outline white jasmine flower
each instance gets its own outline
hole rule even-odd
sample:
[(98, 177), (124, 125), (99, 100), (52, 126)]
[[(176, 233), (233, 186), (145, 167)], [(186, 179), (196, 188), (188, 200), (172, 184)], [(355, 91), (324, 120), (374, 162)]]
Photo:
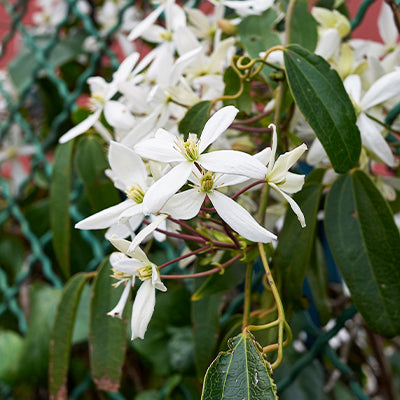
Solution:
[(388, 165), (392, 167), (395, 165), (395, 160), (389, 145), (381, 134), (381, 128), (371, 119), (366, 114), (372, 112), (372, 108), (390, 99), (399, 95), (400, 75), (400, 68), (379, 78), (361, 98), (361, 78), (357, 75), (351, 75), (346, 78), (344, 82), (345, 89), (352, 99), (357, 116), (358, 114), (357, 122), (361, 135), (362, 143), (366, 148), (377, 156)]
[(279, 156), (275, 162), (275, 157), (277, 146), (277, 138), (276, 127), (273, 123), (268, 126), (273, 129), (272, 148), (267, 148), (253, 157), (268, 165), (268, 170), (265, 178), (269, 186), (273, 188), (278, 193), (288, 202), (293, 211), (297, 216), (302, 227), (306, 226), (304, 216), (299, 206), (288, 194), (292, 194), (298, 192), (303, 186), (305, 176), (289, 172), (289, 170), (298, 160), (307, 148), (305, 144), (300, 145), (294, 149)]
[[(112, 82), (108, 83), (101, 77), (92, 77), (87, 80), (90, 87), (91, 95), (91, 105), (93, 113), (88, 117), (63, 135), (59, 140), (60, 143), (64, 143), (76, 137), (85, 132), (90, 128), (98, 121), (105, 106), (117, 92), (118, 86), (128, 79), (134, 66), (139, 58), (139, 53), (135, 52), (126, 58), (121, 64), (117, 71), (114, 73)], [(112, 137), (105, 137), (105, 139), (109, 141)]]
[(143, 201), (144, 213), (149, 214), (158, 212), (169, 198), (183, 186), (192, 172), (199, 165), (210, 171), (239, 175), (249, 177), (259, 178), (266, 169), (260, 162), (248, 154), (231, 150), (223, 150), (203, 154), (209, 145), (213, 143), (228, 127), (234, 119), (238, 111), (234, 106), (227, 106), (216, 112), (205, 125), (200, 138), (195, 134), (189, 134), (187, 141), (177, 137), (162, 129), (158, 130), (154, 138), (138, 143), (135, 147), (136, 152), (144, 158), (165, 163), (177, 163), (170, 171), (150, 187), (145, 196)]
[(245, 238), (254, 242), (268, 243), (276, 239), (275, 235), (259, 225), (249, 212), (229, 197), (217, 190), (219, 188), (234, 184), (238, 182), (242, 181), (241, 177), (230, 175), (217, 174), (212, 172), (203, 170), (200, 176), (196, 173), (192, 174), (190, 180), (194, 185), (194, 189), (190, 189), (172, 196), (163, 207), (163, 212), (170, 214), (173, 218), (182, 219), (191, 219), (197, 215), (207, 195), (216, 211), (223, 220), (234, 230)]
[(146, 255), (139, 247), (129, 250), (130, 242), (122, 239), (111, 239), (113, 245), (127, 254), (119, 253), (113, 253), (110, 257), (110, 262), (114, 272), (113, 277), (120, 281), (114, 285), (117, 286), (124, 282), (126, 286), (116, 307), (107, 314), (111, 316), (121, 318), (123, 310), (129, 295), (130, 288), (134, 286), (136, 276), (143, 282), (142, 283), (136, 295), (132, 310), (131, 325), (131, 341), (138, 337), (143, 339), (154, 310), (155, 304), (155, 289), (165, 292), (167, 289), (161, 281), (158, 268), (154, 263), (150, 262)]

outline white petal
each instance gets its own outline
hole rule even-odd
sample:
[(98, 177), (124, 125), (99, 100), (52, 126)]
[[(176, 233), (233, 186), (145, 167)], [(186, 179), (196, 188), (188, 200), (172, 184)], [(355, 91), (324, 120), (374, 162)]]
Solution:
[(338, 31), (335, 29), (328, 29), (320, 38), (318, 42), (317, 49), (316, 47), (315, 53), (320, 56), (327, 60), (333, 57), (338, 48), (340, 44), (340, 37)]
[(261, 151), (253, 156), (255, 158), (260, 161), (263, 165), (268, 165), (269, 161), (270, 162), (272, 150), (270, 147), (267, 147)]
[(387, 3), (383, 2), (381, 10), (378, 19), (378, 24), (379, 32), (381, 37), (385, 43), (391, 45), (395, 45), (397, 41), (398, 36), (398, 32), (396, 26), (394, 22), (394, 17), (393, 12), (391, 8)]
[(279, 188), (283, 191), (290, 194), (298, 192), (302, 187), (304, 183), (305, 177), (305, 175), (296, 174), (289, 172), (288, 171), (285, 178), (285, 182), (281, 184), (279, 184)]
[(267, 127), (273, 129), (272, 136), (272, 145), (271, 149), (270, 160), (268, 164), (268, 173), (272, 173), (271, 172), (274, 166), (275, 161), (275, 157), (277, 148), (277, 137), (276, 126), (273, 124), (271, 124)]
[(138, 216), (142, 221), (144, 217), (142, 204), (137, 204), (135, 203), (134, 205), (123, 212), (119, 215), (118, 223), (121, 224), (125, 224), (130, 218)]
[(391, 98), (399, 95), (400, 77), (400, 69), (395, 70), (395, 71), (385, 75), (376, 81), (374, 83), (370, 88), (363, 98), (360, 105), (364, 111)]
[(111, 225), (108, 229), (105, 234), (105, 238), (110, 241), (111, 237), (116, 236), (120, 238), (124, 238), (128, 237), (131, 233), (131, 231), (129, 227), (125, 224), (117, 224), (119, 223)]
[[(128, 255), (146, 264), (150, 264), (150, 262), (147, 257), (143, 250), (138, 246), (132, 251), (128, 251), (131, 244), (131, 242), (127, 240), (119, 238), (114, 236), (109, 239), (110, 241), (113, 245), (115, 247), (123, 253)], [(111, 258), (110, 261), (111, 263)]]
[(195, 36), (190, 29), (186, 27), (182, 27), (175, 31), (174, 36), (174, 41), (179, 55), (182, 55), (200, 46), (200, 44)]
[(174, 85), (178, 82), (187, 66), (193, 62), (198, 57), (202, 50), (202, 46), (200, 46), (184, 54), (177, 59), (173, 67), (169, 77), (168, 85)]
[(361, 92), (361, 80), (359, 76), (357, 75), (350, 75), (345, 79), (343, 83), (346, 91), (352, 98), (356, 104), (360, 104)]
[(202, 132), (200, 140), (199, 148), (200, 154), (223, 133), (231, 124), (235, 118), (239, 110), (233, 106), (226, 106), (221, 109), (214, 114), (206, 123)]
[(255, 219), (242, 207), (237, 203), (228, 197), (217, 191), (207, 194), (219, 215), (231, 228), (245, 238), (254, 242), (268, 243), (277, 238), (274, 234), (270, 232), (257, 223)]
[(125, 287), (118, 303), (114, 309), (107, 313), (107, 315), (114, 317), (118, 317), (118, 318), (122, 319), (122, 314), (129, 295), (131, 286), (131, 280), (129, 279), (126, 283)]
[(141, 285), (136, 295), (132, 310), (131, 325), (131, 341), (138, 337), (143, 339), (154, 310), (155, 304), (155, 289), (152, 285), (152, 283), (149, 279), (141, 283)]
[(279, 189), (275, 184), (271, 183), (270, 182), (270, 186), (276, 190), (289, 204), (296, 215), (302, 227), (305, 227), (306, 225), (304, 216), (300, 208), (296, 202), (289, 196)]
[(117, 84), (126, 80), (131, 72), (133, 68), (139, 59), (139, 53), (137, 52), (133, 52), (135, 53), (130, 54), (120, 65), (118, 69), (113, 75), (113, 84)]
[(145, 184), (147, 177), (146, 167), (140, 157), (132, 150), (123, 144), (115, 142), (111, 142), (108, 155), (111, 168), (117, 179), (125, 185), (126, 190), (130, 189), (134, 184), (138, 184), (142, 186), (142, 189), (145, 189)]
[(99, 118), (101, 113), (101, 109), (99, 109), (89, 116), (84, 120), (61, 136), (59, 140), (59, 143), (64, 143), (84, 133), (90, 128), (94, 125), (94, 124)]
[(143, 32), (147, 30), (150, 26), (154, 24), (154, 23), (163, 11), (165, 8), (165, 4), (162, 4), (158, 6), (156, 10), (155, 10), (151, 13), (131, 31), (128, 37), (128, 40), (134, 40), (141, 36)]
[(174, 31), (178, 30), (178, 29), (186, 26), (186, 16), (184, 10), (173, 1), (169, 1), (171, 2), (167, 2), (165, 16), (166, 14), (166, 25), (168, 29)]
[(154, 129), (158, 114), (153, 113), (148, 116), (140, 120), (134, 128), (129, 132), (127, 134), (120, 142), (124, 144), (129, 147), (133, 147), (134, 146), (145, 137)]
[(144, 228), (137, 234), (132, 242), (129, 247), (128, 251), (131, 252), (150, 234), (169, 216), (162, 214), (154, 218), (152, 222)]
[(133, 200), (127, 199), (121, 203), (105, 209), (84, 219), (76, 224), (75, 227), (77, 229), (83, 229), (87, 230), (94, 229), (102, 229), (107, 228), (116, 223), (117, 223), (120, 216), (124, 211), (130, 208), (135, 206), (136, 204)]
[(165, 136), (165, 138), (161, 138), (157, 137), (145, 140), (135, 145), (134, 149), (141, 157), (155, 161), (163, 162), (167, 163), (172, 162), (178, 162), (186, 160), (182, 153), (175, 149), (175, 143), (169, 136)]
[(185, 161), (176, 166), (160, 179), (153, 184), (147, 191), (144, 197), (143, 204), (143, 211), (145, 215), (157, 213), (164, 205), (168, 199), (180, 189), (186, 182), (195, 164)]
[(357, 121), (357, 124), (360, 130), (361, 135), (362, 143), (366, 148), (376, 155), (384, 162), (389, 166), (394, 167), (395, 163), (394, 157), (389, 145), (381, 134), (374, 121), (370, 119), (363, 113), (361, 113)]
[(105, 104), (104, 111), (104, 115), (107, 121), (112, 127), (117, 128), (128, 130), (134, 127), (135, 123), (135, 119), (127, 107), (127, 106), (117, 101), (110, 100)]
[(263, 179), (267, 173), (267, 169), (260, 161), (246, 153), (232, 150), (219, 150), (221, 151), (216, 151), (205, 154), (201, 154), (199, 158), (198, 163), (209, 171), (246, 176), (247, 178)]
[(203, 202), (205, 198), (205, 193), (197, 189), (190, 189), (183, 192), (173, 195), (165, 204), (162, 208), (161, 212), (171, 215), (173, 218), (186, 220), (195, 217), (198, 213)]
[(157, 289), (164, 292), (168, 290), (162, 282), (160, 278), (158, 267), (154, 264), (152, 264), (152, 285)]

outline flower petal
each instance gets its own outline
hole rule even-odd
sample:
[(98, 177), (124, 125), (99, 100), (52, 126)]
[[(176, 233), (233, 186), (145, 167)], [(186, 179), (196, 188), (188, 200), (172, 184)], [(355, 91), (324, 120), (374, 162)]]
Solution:
[(200, 154), (223, 133), (231, 124), (235, 118), (239, 110), (233, 106), (227, 106), (222, 108), (218, 111), (209, 119), (205, 125), (201, 135), (199, 147)]
[(360, 104), (361, 94), (361, 80), (359, 76), (357, 75), (350, 75), (345, 79), (343, 83), (346, 91), (351, 97), (356, 104)]
[(361, 113), (357, 121), (357, 124), (360, 130), (361, 135), (362, 143), (365, 147), (373, 153), (377, 155), (381, 160), (391, 167), (395, 167), (395, 160), (392, 152), (389, 145), (381, 134), (374, 121), (370, 119), (363, 113)]
[(118, 222), (120, 215), (125, 211), (136, 205), (133, 200), (127, 199), (121, 203), (105, 209), (82, 220), (75, 225), (75, 229), (82, 229), (86, 230), (97, 229), (103, 229), (108, 228), (112, 225)]
[(132, 129), (135, 124), (135, 119), (126, 106), (118, 101), (109, 100), (105, 105), (104, 110), (104, 115), (107, 121), (112, 127), (127, 130)]
[(208, 193), (208, 196), (219, 215), (230, 227), (246, 239), (256, 242), (267, 243), (277, 239), (276, 235), (270, 232), (257, 223), (255, 219), (250, 214), (250, 213), (232, 199), (217, 191), (213, 191), (212, 193)]
[(398, 35), (398, 31), (394, 22), (394, 18), (392, 9), (387, 3), (383, 2), (380, 13), (378, 19), (378, 26), (380, 35), (384, 42), (389, 45), (395, 45), (397, 41)]
[(295, 214), (296, 214), (299, 221), (303, 229), (306, 225), (304, 216), (300, 208), (296, 202), (289, 196), (282, 191), (278, 186), (272, 183), (268, 184), (279, 193), (289, 204)]
[(154, 23), (163, 11), (164, 11), (165, 7), (165, 3), (164, 3), (160, 5), (142, 21), (132, 30), (128, 36), (128, 40), (132, 41), (136, 39), (141, 36), (144, 31), (145, 31), (154, 24)]
[(153, 214), (159, 211), (170, 197), (178, 191), (186, 182), (195, 164), (185, 161), (176, 166), (160, 179), (153, 184), (147, 191), (143, 200), (143, 211), (145, 215)]
[(132, 310), (131, 325), (131, 341), (138, 337), (143, 339), (154, 310), (155, 304), (155, 289), (152, 285), (151, 280), (145, 280), (141, 285), (136, 295)]
[(171, 215), (173, 218), (186, 220), (195, 217), (198, 213), (203, 202), (205, 198), (205, 193), (197, 189), (190, 189), (183, 192), (173, 195), (165, 204), (162, 208), (161, 212)]
[(100, 109), (99, 109), (89, 116), (84, 120), (77, 125), (72, 128), (60, 137), (59, 142), (60, 143), (65, 143), (74, 138), (84, 133), (90, 128), (94, 125), (94, 124), (99, 118), (102, 110)]
[(223, 173), (246, 176), (247, 178), (263, 179), (267, 173), (267, 169), (260, 161), (246, 153), (232, 150), (219, 150), (221, 151), (216, 151), (205, 154), (201, 154), (198, 161), (199, 164), (209, 171)]
[(122, 314), (129, 295), (131, 287), (131, 279), (127, 280), (126, 285), (116, 307), (106, 314), (113, 317), (117, 317), (121, 319), (122, 319)]
[(113, 178), (123, 183), (125, 190), (130, 189), (134, 184), (140, 184), (144, 190), (146, 186), (147, 173), (146, 168), (142, 160), (135, 151), (120, 143), (115, 142), (111, 142), (108, 155), (109, 161), (113, 174)]

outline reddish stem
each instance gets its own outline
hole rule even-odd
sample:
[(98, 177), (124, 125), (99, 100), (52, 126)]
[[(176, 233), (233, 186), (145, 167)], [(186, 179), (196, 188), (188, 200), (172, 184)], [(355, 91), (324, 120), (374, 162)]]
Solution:
[(267, 110), (269, 111), (264, 111), (264, 112), (260, 114), (250, 118), (242, 120), (235, 121), (241, 124), (249, 124), (257, 121), (268, 115), (273, 111), (271, 110)]
[(186, 254), (178, 257), (163, 264), (158, 267), (160, 269), (186, 258), (191, 256), (202, 252), (207, 250), (212, 249), (212, 245), (207, 245), (209, 246), (205, 246)]
[(233, 200), (237, 198), (237, 197), (251, 188), (255, 186), (267, 182), (264, 180), (259, 180), (249, 185), (238, 192), (231, 197), (232, 199)]
[(261, 128), (245, 126), (233, 124), (231, 124), (229, 128), (247, 132), (256, 133), (271, 133), (273, 129), (269, 128)]

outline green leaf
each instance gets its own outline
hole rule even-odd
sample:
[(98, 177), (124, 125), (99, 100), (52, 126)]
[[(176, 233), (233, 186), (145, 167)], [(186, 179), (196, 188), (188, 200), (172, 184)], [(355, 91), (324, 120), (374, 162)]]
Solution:
[[(317, 23), (313, 16), (309, 13), (308, 9), (309, 3), (305, 0), (296, 0), (290, 27), (291, 34), (290, 37), (290, 44), (296, 44), (300, 45), (310, 51), (314, 51), (316, 47), (318, 39)], [(288, 5), (288, 0), (284, 0), (285, 9)]]
[(116, 204), (120, 202), (118, 193), (111, 181), (104, 175), (104, 170), (109, 167), (106, 156), (104, 147), (100, 139), (94, 135), (84, 135), (78, 143), (75, 158), (75, 165), (77, 172), (83, 183), (86, 195), (94, 211), (99, 211)]
[[(235, 106), (241, 111), (247, 114), (251, 114), (252, 99), (250, 95), (251, 85), (248, 81), (243, 83), (244, 86), (242, 94), (236, 99), (230, 100), (224, 100), (224, 106), (231, 105)], [(224, 95), (234, 95), (238, 93), (240, 89), (241, 82), (240, 78), (236, 72), (232, 67), (228, 67), (224, 74), (224, 82), (225, 84)]]
[(287, 78), (294, 100), (325, 149), (335, 171), (339, 173), (344, 173), (357, 165), (361, 150), (361, 142), (360, 133), (356, 124), (356, 117), (354, 108), (344, 88), (342, 81), (339, 76), (322, 57), (315, 55), (297, 45), (289, 45), (284, 52), (284, 60)]
[(307, 180), (306, 183), (301, 191), (295, 194), (293, 198), (299, 205), (305, 217), (306, 227), (302, 228), (296, 216), (289, 207), (287, 211), (283, 228), (279, 236), (279, 242), (274, 257), (274, 265), (282, 275), (282, 286), (284, 293), (283, 297), (298, 302), (301, 300), (303, 282), (308, 269), (313, 248), (313, 245), (316, 232), (317, 216), (322, 190), (322, 184), (313, 183), (307, 184)]
[(116, 392), (119, 390), (122, 367), (124, 360), (126, 348), (127, 334), (127, 320), (123, 319), (114, 318), (107, 315), (108, 312), (113, 309), (118, 302), (122, 293), (123, 286), (116, 288), (110, 286), (116, 281), (110, 276), (111, 268), (109, 261), (107, 260), (99, 267), (93, 287), (93, 293), (90, 308), (89, 337), (91, 366), (92, 377), (98, 388), (98, 389), (112, 392)]
[(212, 104), (211, 101), (201, 101), (188, 110), (178, 126), (179, 132), (184, 135), (186, 140), (189, 134), (190, 133), (195, 133), (200, 135), (205, 125), (209, 118), (210, 109)]
[(314, 244), (310, 262), (310, 266), (307, 275), (307, 279), (310, 286), (314, 302), (319, 312), (321, 324), (326, 325), (331, 317), (328, 290), (328, 282), (327, 269), (324, 252), (320, 242), (317, 238)]
[(71, 164), (74, 142), (70, 141), (64, 144), (60, 144), (56, 149), (50, 188), (50, 223), (53, 234), (52, 241), (56, 257), (64, 276), (68, 277), (70, 273), (70, 217), (69, 212), (71, 184)]
[[(39, 64), (34, 50), (29, 47), (30, 46), (26, 44), (21, 46), (21, 50), (16, 58), (10, 63), (9, 68), (10, 75), (13, 82), (19, 92), (23, 91), (27, 85), (29, 85), (33, 76), (33, 72), (38, 68)], [(62, 40), (56, 43), (47, 59), (53, 69), (71, 60), (75, 59), (78, 55), (83, 53), (83, 44), (86, 34), (82, 31), (78, 32), (74, 30), (71, 34)], [(43, 34), (30, 37), (39, 48), (44, 49), (47, 47), (50, 41), (54, 40), (54, 36), (50, 34)]]
[(51, 336), (50, 349), (49, 380), (49, 390), (51, 398), (67, 398), (67, 376), (69, 365), (69, 361), (72, 335), (75, 319), (77, 309), (81, 293), (88, 278), (88, 274), (80, 273), (74, 276), (68, 281), (63, 290), (60, 302), (58, 306)]
[(235, 336), (230, 344), (230, 349), (226, 352), (221, 352), (208, 369), (206, 375), (201, 400), (222, 400), (235, 399), (258, 400), (268, 400), (277, 399), (276, 387), (271, 377), (270, 368), (259, 349), (259, 345), (252, 338), (250, 334), (246, 333)]
[(10, 385), (14, 383), (18, 375), (18, 363), (21, 352), (23, 345), (23, 338), (18, 334), (12, 331), (0, 331), (0, 353), (1, 357), (0, 370), (0, 381), (3, 381)]
[(31, 289), (29, 301), (31, 308), (29, 326), (28, 331), (23, 344), (19, 361), (18, 372), (18, 380), (31, 385), (36, 388), (42, 385), (47, 386), (49, 359), (50, 337), (58, 302), (61, 296), (61, 291), (48, 286), (36, 284)]
[[(244, 18), (242, 20), (238, 26), (238, 32), (241, 42), (251, 58), (260, 58), (259, 53), (267, 51), (271, 47), (281, 44), (281, 42), (277, 33), (273, 32), (272, 28), (275, 23), (277, 16), (276, 12), (271, 8), (258, 15), (251, 15)], [(262, 70), (265, 77), (267, 77), (275, 70), (270, 67), (264, 66)]]
[(351, 293), (354, 304), (365, 320), (370, 329), (384, 336), (390, 337), (400, 333), (400, 284), (399, 256), (400, 252), (400, 235), (387, 203), (367, 175), (360, 171), (356, 171), (352, 174), (343, 176), (334, 183), (328, 195), (325, 210), (325, 228), (328, 240), (334, 259), (342, 274)]
[(234, 263), (229, 267), (222, 273), (216, 273), (209, 276), (200, 287), (192, 296), (192, 301), (197, 301), (204, 298), (218, 293), (225, 292), (233, 287), (234, 287), (243, 282), (245, 274), (245, 266), (240, 263)]

